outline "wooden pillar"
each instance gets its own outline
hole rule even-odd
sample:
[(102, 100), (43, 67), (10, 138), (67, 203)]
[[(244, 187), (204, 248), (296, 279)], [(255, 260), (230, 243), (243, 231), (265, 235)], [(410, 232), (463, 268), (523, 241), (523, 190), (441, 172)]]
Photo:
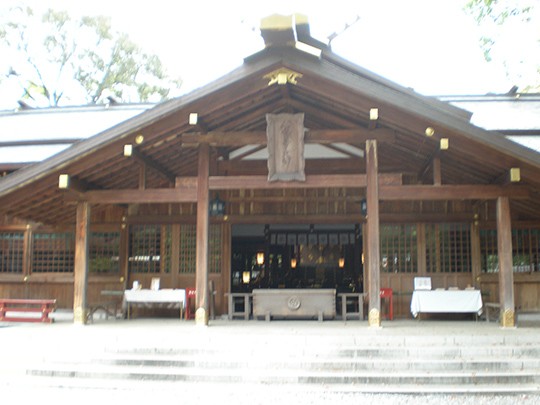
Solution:
[(197, 217), (196, 240), (196, 309), (195, 318), (196, 324), (204, 326), (208, 325), (209, 313), (208, 290), (208, 260), (209, 236), (209, 145), (202, 142), (199, 146), (198, 171), (197, 202)]
[(367, 238), (369, 285), (369, 305), (368, 320), (369, 326), (379, 327), (381, 325), (380, 312), (380, 247), (379, 214), (378, 177), (378, 168), (377, 145), (376, 140), (366, 140), (366, 149), (367, 199)]
[(87, 300), (88, 272), (89, 263), (88, 259), (89, 253), (89, 236), (90, 214), (89, 202), (80, 202), (77, 204), (76, 217), (75, 244), (74, 273), (74, 323), (82, 325), (86, 323)]
[(125, 215), (122, 219), (120, 234), (120, 244), (119, 248), (120, 252), (120, 260), (119, 264), (120, 266), (120, 282), (123, 283), (123, 288), (126, 289), (128, 288), (129, 278), (129, 228), (125, 220), (126, 220)]
[(499, 270), (499, 291), (501, 315), (501, 327), (515, 327), (515, 310), (514, 299), (512, 247), (512, 239), (509, 197), (499, 197), (497, 200), (497, 230), (498, 248)]
[(417, 272), (418, 276), (423, 276), (427, 275), (427, 255), (426, 232), (426, 224), (422, 223), (417, 223), (417, 262), (418, 270)]
[(26, 225), (26, 229), (24, 233), (23, 250), (24, 254), (23, 255), (22, 266), (24, 278), (24, 281), (27, 282), (31, 273), (31, 269), (33, 246), (32, 242), (33, 240), (33, 231), (31, 225)]
[[(231, 293), (231, 268), (232, 246), (232, 230), (230, 222), (224, 222), (222, 226), (222, 257), (221, 270), (222, 274), (221, 283), (223, 293)], [(227, 313), (227, 308), (224, 299), (219, 309), (223, 313)], [(266, 272), (268, 268), (268, 254), (266, 254), (265, 268)], [(220, 298), (224, 296), (223, 294), (220, 294)]]
[(475, 217), (475, 221), (471, 225), (471, 255), (472, 277), (472, 284), (476, 289), (480, 289), (481, 271), (481, 247), (479, 225), (478, 221)]
[(181, 235), (181, 224), (172, 224), (171, 229), (171, 284), (172, 288), (176, 288), (178, 285), (178, 280), (180, 269), (180, 257)]

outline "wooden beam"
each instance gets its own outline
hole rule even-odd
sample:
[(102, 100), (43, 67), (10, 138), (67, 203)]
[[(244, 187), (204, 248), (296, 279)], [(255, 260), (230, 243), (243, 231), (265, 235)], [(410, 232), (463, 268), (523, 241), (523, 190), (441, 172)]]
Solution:
[(432, 164), (433, 166), (433, 184), (438, 186), (442, 185), (441, 163), (440, 157), (435, 157)]
[(139, 168), (139, 190), (143, 190), (146, 189), (147, 177), (146, 164), (142, 163)]
[(514, 292), (513, 271), (512, 236), (510, 210), (509, 197), (499, 197), (497, 200), (497, 235), (498, 247), (499, 269), (499, 291), (501, 322), (501, 327), (515, 327), (515, 315)]
[[(325, 174), (340, 174), (361, 173), (360, 168), (365, 164), (363, 158), (357, 157), (356, 158), (308, 159), (305, 162), (305, 169), (306, 175)], [(223, 160), (217, 162), (218, 171), (217, 174), (226, 172), (230, 175), (247, 173), (263, 175), (268, 173), (267, 161), (262, 159), (260, 160), (238, 160), (234, 159), (229, 161)]]
[(208, 326), (209, 316), (208, 277), (209, 222), (209, 189), (208, 185), (209, 173), (209, 165), (210, 149), (208, 144), (203, 143), (199, 145), (198, 170), (197, 205), (196, 245), (196, 325)]
[(5, 147), (11, 147), (32, 146), (57, 145), (73, 144), (80, 141), (85, 138), (66, 138), (64, 139), (60, 138), (57, 139), (45, 139), (29, 140), (7, 141), (0, 142), (0, 148)]
[(77, 196), (81, 196), (87, 189), (87, 185), (83, 182), (74, 177), (67, 174), (60, 174), (58, 180), (58, 188), (62, 190), (66, 190), (71, 193)]
[(99, 190), (84, 192), (79, 198), (93, 204), (124, 204), (133, 203), (137, 204), (154, 203), (172, 203), (197, 202), (197, 190), (194, 188), (190, 189), (184, 188), (168, 188), (166, 189), (144, 189), (146, 190), (132, 189)]
[(369, 296), (369, 303), (368, 318), (369, 326), (379, 327), (381, 323), (380, 314), (380, 267), (379, 212), (379, 192), (378, 169), (377, 141), (369, 139), (366, 143), (366, 162), (367, 184), (366, 196), (367, 200), (367, 254), (369, 258), (368, 262), (369, 284), (368, 288)]
[(389, 142), (391, 143), (395, 141), (395, 135), (394, 131), (387, 128), (377, 128), (375, 129), (359, 128), (354, 129), (338, 130), (318, 130), (308, 131), (305, 136), (306, 143), (317, 143), (321, 144), (330, 143), (340, 143), (338, 142), (353, 144), (365, 144), (367, 140), (374, 139), (378, 142)]
[(440, 186), (424, 185), (407, 185), (401, 186), (385, 185), (380, 188), (379, 195), (381, 200), (392, 200), (396, 201), (403, 200), (414, 200), (418, 201), (425, 200), (459, 200), (496, 199), (501, 196), (504, 196), (517, 199), (524, 199), (529, 198), (529, 190), (523, 186), (512, 186), (482, 185), (444, 185)]
[[(232, 224), (311, 224), (315, 223), (334, 224), (344, 224), (359, 223), (366, 222), (359, 215), (359, 213), (350, 213), (348, 214), (330, 214), (296, 215), (292, 216), (279, 214), (260, 214), (238, 215), (229, 215), (225, 218), (216, 218), (210, 217), (210, 224), (226, 222)], [(466, 223), (471, 221), (472, 213), (449, 214), (395, 213), (380, 213), (380, 223), (440, 223), (441, 221)], [(135, 215), (127, 217), (126, 222), (129, 224), (146, 224), (150, 223), (161, 224), (173, 224), (184, 223), (195, 224), (196, 220), (195, 215), (185, 214), (177, 215)]]
[[(524, 186), (466, 185), (446, 185), (442, 186), (420, 185), (400, 185), (402, 180), (400, 174), (380, 174), (378, 178), (379, 192), (379, 199), (388, 201), (457, 200), (496, 199), (500, 196), (518, 199), (524, 199), (529, 197), (529, 190)], [(177, 179), (177, 188), (172, 188), (139, 190), (135, 189), (93, 190), (82, 193), (77, 196), (65, 196), (67, 201), (75, 202), (79, 200), (83, 200), (93, 204), (117, 204), (174, 203), (197, 202), (197, 178), (190, 177)], [(268, 182), (266, 176), (213, 176), (208, 178), (208, 190), (277, 189), (343, 188), (363, 188), (367, 186), (367, 176), (363, 174), (356, 175), (322, 175), (306, 176), (306, 182)]]
[[(395, 142), (395, 136), (394, 131), (386, 128), (379, 128), (371, 130), (364, 128), (357, 128), (353, 129), (319, 130), (308, 130), (305, 134), (304, 139), (305, 143), (315, 143), (319, 144), (336, 143), (364, 144), (369, 139), (376, 139), (381, 142)], [(231, 146), (235, 147), (249, 145), (267, 145), (266, 131), (242, 131), (238, 132), (216, 131), (212, 131), (207, 133), (186, 133), (182, 135), (182, 143), (189, 145), (195, 145), (201, 143), (206, 143), (212, 146)]]
[[(281, 181), (275, 182), (268, 182), (267, 176), (212, 176), (209, 180), (209, 186), (211, 190), (251, 189), (295, 189), (318, 188), (324, 188), (328, 187), (335, 188), (343, 187), (358, 188), (366, 187), (367, 183), (365, 174), (358, 174), (356, 175), (308, 175), (305, 182), (285, 182)], [(402, 179), (401, 174), (382, 174), (379, 179), (380, 183), (386, 185), (398, 185), (402, 184)]]
[(140, 151), (134, 148), (131, 148), (131, 155), (125, 155), (126, 157), (130, 157), (132, 158), (141, 164), (153, 170), (160, 175), (166, 179), (173, 185), (175, 180), (176, 175), (172, 173), (166, 168), (159, 163), (144, 154)]
[(89, 236), (90, 214), (90, 205), (86, 202), (79, 202), (77, 205), (76, 219), (75, 242), (74, 275), (74, 300), (73, 304), (74, 312), (74, 324), (86, 324), (88, 276), (89, 258)]

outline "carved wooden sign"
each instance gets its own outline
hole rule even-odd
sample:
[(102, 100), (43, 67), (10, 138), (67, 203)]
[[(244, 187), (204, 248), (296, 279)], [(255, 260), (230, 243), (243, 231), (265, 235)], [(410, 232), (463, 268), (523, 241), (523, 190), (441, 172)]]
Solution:
[(267, 126), (268, 164), (268, 181), (305, 181), (305, 174), (304, 169), (305, 165), (304, 154), (304, 113), (297, 114), (266, 114)]

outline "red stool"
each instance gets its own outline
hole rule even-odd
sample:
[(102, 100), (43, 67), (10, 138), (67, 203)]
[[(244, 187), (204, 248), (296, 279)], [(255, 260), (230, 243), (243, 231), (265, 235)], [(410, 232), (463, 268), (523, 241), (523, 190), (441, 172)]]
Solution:
[(191, 312), (191, 305), (192, 299), (194, 303), (195, 301), (196, 293), (196, 289), (194, 288), (186, 288), (186, 302), (185, 315), (186, 319), (193, 319), (195, 318), (195, 314)]
[(381, 288), (380, 291), (380, 298), (383, 299), (383, 298), (388, 299), (388, 309), (389, 307), (388, 313), (385, 317), (387, 318), (385, 319), (393, 320), (393, 290), (390, 288)]

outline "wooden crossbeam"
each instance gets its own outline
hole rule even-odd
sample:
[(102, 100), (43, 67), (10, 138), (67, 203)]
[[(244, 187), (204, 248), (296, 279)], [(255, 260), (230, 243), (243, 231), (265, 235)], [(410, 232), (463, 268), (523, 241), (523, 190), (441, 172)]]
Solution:
[(147, 189), (143, 190), (135, 189), (104, 190), (88, 191), (78, 198), (94, 204), (120, 204), (137, 203), (141, 204), (148, 203), (172, 203), (197, 202), (197, 192), (196, 188), (188, 189), (168, 188), (166, 189)]
[(386, 185), (380, 187), (379, 194), (381, 200), (394, 200), (392, 201), (405, 200), (417, 201), (426, 200), (480, 200), (496, 199), (501, 196), (508, 197), (515, 199), (524, 199), (529, 198), (529, 190), (523, 186), (513, 186), (479, 185), (441, 185), (437, 186), (427, 185), (414, 185), (398, 186)]
[[(369, 139), (375, 139), (380, 142), (394, 142), (395, 138), (394, 131), (386, 128), (379, 128), (371, 130), (364, 128), (354, 128), (356, 129), (334, 130), (308, 130), (305, 134), (304, 143), (316, 143), (320, 144), (337, 143), (363, 144)], [(182, 144), (195, 145), (199, 143), (207, 143), (213, 146), (227, 146), (236, 147), (254, 144), (255, 145), (264, 145), (267, 143), (266, 132), (262, 131), (213, 131), (206, 133), (186, 133), (182, 135)]]
[[(317, 188), (338, 188), (342, 187), (349, 188), (360, 188), (365, 187), (367, 183), (365, 174), (359, 174), (355, 175), (308, 175), (305, 182), (267, 182), (267, 176), (210, 176), (209, 186), (211, 190), (257, 189), (294, 189)], [(390, 184), (397, 185), (402, 184), (402, 179), (401, 174), (382, 174), (379, 178), (379, 184)]]
[[(485, 185), (401, 185), (401, 174), (379, 174), (379, 199), (391, 201), (462, 200), (485, 200), (496, 199), (501, 196), (516, 199), (525, 199), (530, 197), (529, 190), (524, 186), (513, 185), (509, 186)], [(197, 202), (197, 178), (176, 178), (176, 188), (154, 189), (138, 190), (140, 189), (95, 190), (79, 193), (75, 196), (66, 196), (67, 200), (78, 201), (82, 200), (97, 204), (157, 203), (174, 203)], [(319, 175), (307, 176), (305, 182), (268, 182), (266, 176), (209, 176), (209, 190), (269, 189), (342, 188), (364, 188), (367, 184), (366, 174), (356, 175)]]

